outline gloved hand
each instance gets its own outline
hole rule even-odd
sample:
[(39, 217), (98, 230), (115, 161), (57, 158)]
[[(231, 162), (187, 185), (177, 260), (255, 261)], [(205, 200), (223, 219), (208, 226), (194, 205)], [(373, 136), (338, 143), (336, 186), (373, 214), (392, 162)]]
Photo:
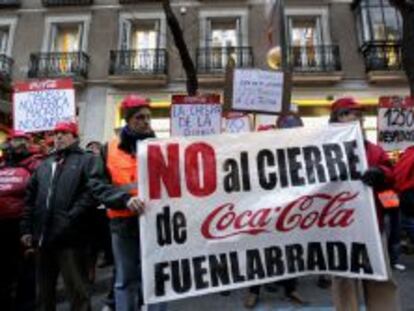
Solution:
[(362, 182), (369, 186), (374, 187), (378, 186), (384, 183), (385, 181), (385, 175), (383, 171), (379, 168), (374, 166), (372, 167), (371, 167), (363, 174), (361, 178)]

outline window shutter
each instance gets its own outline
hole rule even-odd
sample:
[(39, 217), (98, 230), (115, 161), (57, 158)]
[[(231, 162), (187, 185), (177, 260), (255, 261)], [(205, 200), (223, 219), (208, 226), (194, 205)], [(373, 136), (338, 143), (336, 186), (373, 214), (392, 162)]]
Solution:
[(83, 22), (78, 25), (78, 39), (79, 41), (78, 43), (79, 49), (77, 50), (81, 51), (86, 52), (84, 46), (84, 32), (85, 26)]
[(0, 54), (5, 54), (7, 53), (8, 41), (8, 35), (9, 37), (8, 29), (0, 29)]
[(49, 42), (48, 47), (48, 51), (51, 52), (56, 52), (57, 48), (57, 37), (58, 33), (57, 24), (51, 24), (50, 31)]
[(132, 27), (131, 22), (130, 20), (126, 20), (122, 22), (121, 31), (121, 36), (120, 49), (123, 50), (128, 50), (130, 49), (131, 41), (131, 29)]
[(206, 20), (205, 35), (205, 45), (206, 47), (210, 47), (212, 42), (212, 22), (211, 18), (207, 18)]
[(242, 29), (241, 24), (241, 17), (238, 17), (236, 20), (236, 27), (237, 39), (236, 46), (239, 47), (243, 46), (244, 44)]
[(161, 24), (161, 23), (160, 19), (157, 19), (155, 22), (155, 29), (157, 38), (156, 39), (156, 49), (163, 48), (165, 47), (161, 47), (161, 34), (162, 36), (160, 28)]

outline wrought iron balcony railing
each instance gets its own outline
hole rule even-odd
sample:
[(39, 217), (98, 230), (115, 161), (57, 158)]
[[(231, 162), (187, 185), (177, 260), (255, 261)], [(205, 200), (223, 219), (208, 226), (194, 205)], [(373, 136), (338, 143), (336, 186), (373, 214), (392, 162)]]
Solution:
[(236, 67), (239, 68), (246, 68), (253, 67), (254, 63), (253, 55), (251, 47), (215, 47), (211, 48), (197, 48), (197, 71), (200, 73), (214, 74), (215, 73), (223, 73), (230, 58), (234, 59)]
[(68, 53), (53, 52), (49, 53), (43, 53), (31, 54), (30, 59), (30, 68), (28, 74), (29, 78), (41, 78), (64, 77), (83, 78), (87, 78), (89, 62), (89, 56), (83, 52), (72, 52)]
[(144, 75), (165, 74), (167, 73), (168, 61), (167, 53), (165, 49), (142, 49), (138, 50), (119, 50), (110, 52), (110, 62), (109, 75)]
[(394, 41), (386, 42), (373, 42), (365, 44), (360, 48), (364, 57), (367, 71), (389, 71), (402, 70), (402, 55), (401, 44), (398, 42), (392, 42)]
[(338, 46), (332, 45), (321, 45), (317, 46), (293, 46), (289, 47), (289, 51), (288, 55), (289, 63), (293, 72), (301, 73), (318, 72), (332, 72), (341, 70), (341, 64), (339, 54), (339, 50)]
[(0, 54), (0, 76), (2, 80), (10, 80), (12, 67), (13, 63), (13, 59), (3, 54)]
[(59, 6), (78, 5), (91, 5), (93, 4), (93, 0), (42, 0), (43, 5), (46, 6)]
[(0, 9), (2, 8), (19, 7), (21, 5), (21, 1), (19, 0), (0, 0)]

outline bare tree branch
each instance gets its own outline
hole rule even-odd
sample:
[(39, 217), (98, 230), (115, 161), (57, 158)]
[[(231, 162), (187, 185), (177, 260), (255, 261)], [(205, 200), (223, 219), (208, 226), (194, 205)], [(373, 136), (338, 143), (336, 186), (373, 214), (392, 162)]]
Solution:
[(175, 44), (180, 55), (183, 67), (186, 73), (187, 79), (186, 83), (188, 95), (193, 96), (197, 94), (198, 88), (198, 81), (196, 69), (183, 36), (183, 33), (178, 21), (171, 7), (170, 0), (162, 0), (163, 7), (166, 17), (169, 28), (173, 36)]

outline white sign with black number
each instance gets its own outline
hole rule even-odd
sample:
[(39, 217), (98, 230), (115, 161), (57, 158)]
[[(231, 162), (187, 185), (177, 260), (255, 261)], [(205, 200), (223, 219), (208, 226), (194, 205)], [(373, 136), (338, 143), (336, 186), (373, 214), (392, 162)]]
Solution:
[(381, 97), (379, 102), (378, 117), (378, 143), (387, 151), (393, 151), (402, 150), (414, 144), (414, 104), (413, 99), (401, 97)]

